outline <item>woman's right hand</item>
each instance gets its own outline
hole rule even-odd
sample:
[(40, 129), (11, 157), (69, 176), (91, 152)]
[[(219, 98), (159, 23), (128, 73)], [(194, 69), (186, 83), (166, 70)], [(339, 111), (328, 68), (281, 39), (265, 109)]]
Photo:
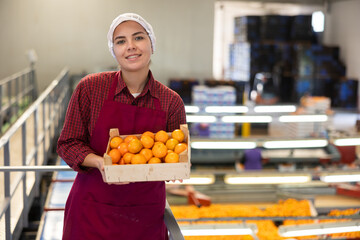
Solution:
[[(89, 167), (93, 167), (98, 169), (102, 176), (103, 181), (106, 182), (104, 167), (104, 158), (95, 154), (91, 153), (85, 157), (84, 161), (82, 164), (82, 166)], [(129, 182), (119, 182), (117, 183), (109, 183), (107, 184), (121, 185), (125, 184), (129, 184)]]

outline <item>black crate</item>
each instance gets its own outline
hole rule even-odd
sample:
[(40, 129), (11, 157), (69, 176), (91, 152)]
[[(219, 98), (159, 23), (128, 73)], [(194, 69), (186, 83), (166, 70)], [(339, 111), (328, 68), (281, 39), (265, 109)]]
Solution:
[(170, 79), (169, 82), (169, 88), (173, 90), (179, 94), (185, 104), (191, 104), (192, 102), (192, 90), (193, 86), (198, 85), (199, 85), (199, 81), (195, 79)]
[(335, 90), (333, 99), (332, 100), (332, 105), (333, 107), (350, 109), (356, 109), (358, 104), (358, 80), (356, 79), (345, 79), (338, 81), (335, 85), (334, 90)]
[(259, 41), (260, 39), (260, 17), (258, 16), (243, 16), (235, 18), (234, 35), (235, 42), (240, 42), (244, 41), (248, 42)]

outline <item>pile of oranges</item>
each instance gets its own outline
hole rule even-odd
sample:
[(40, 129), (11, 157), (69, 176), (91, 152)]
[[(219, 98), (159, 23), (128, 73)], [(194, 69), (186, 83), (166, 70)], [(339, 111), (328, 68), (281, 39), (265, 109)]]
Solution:
[(111, 157), (113, 165), (136, 164), (175, 163), (179, 162), (179, 154), (187, 150), (188, 145), (184, 142), (185, 138), (184, 132), (180, 129), (177, 129), (168, 134), (165, 130), (161, 130), (155, 133), (147, 131), (140, 135), (129, 135), (123, 138), (120, 136), (116, 136), (110, 139), (109, 146), (109, 150), (107, 154)]

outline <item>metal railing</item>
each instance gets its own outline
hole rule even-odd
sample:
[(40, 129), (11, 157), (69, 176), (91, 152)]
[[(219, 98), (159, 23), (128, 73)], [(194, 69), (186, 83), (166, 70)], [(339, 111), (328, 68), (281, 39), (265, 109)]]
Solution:
[[(49, 154), (53, 152), (54, 142), (60, 132), (71, 93), (67, 68), (65, 68), (42, 94), (36, 100), (11, 126), (0, 138), (0, 165), (9, 168), (19, 166), (33, 167), (46, 165), (49, 158)], [(38, 195), (38, 190), (41, 177), (41, 171), (12, 171), (3, 171), (0, 175), (0, 182), (4, 183), (4, 188), (0, 187), (0, 239), (12, 240), (13, 239), (18, 239), (23, 228), (28, 226), (28, 214), (34, 197)], [(16, 99), (14, 105), (18, 104)]]
[(33, 65), (19, 72), (4, 79), (0, 80), (0, 135), (19, 117), (24, 109), (28, 106), (36, 99), (37, 95), (37, 89), (35, 77), (35, 71)]

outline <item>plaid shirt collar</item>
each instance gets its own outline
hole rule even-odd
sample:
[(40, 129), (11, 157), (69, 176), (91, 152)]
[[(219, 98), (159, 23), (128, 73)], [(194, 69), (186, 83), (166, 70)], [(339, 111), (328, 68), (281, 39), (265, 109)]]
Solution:
[[(155, 79), (154, 79), (151, 71), (149, 69), (148, 80), (143, 90), (139, 96), (140, 97), (146, 95), (148, 91), (149, 92), (151, 96), (156, 97), (154, 98), (159, 98), (158, 92), (156, 91), (155, 86)], [(118, 73), (120, 74), (119, 81), (116, 88), (115, 95), (117, 95), (121, 93), (123, 91), (129, 94), (131, 94), (121, 76), (121, 71)]]

